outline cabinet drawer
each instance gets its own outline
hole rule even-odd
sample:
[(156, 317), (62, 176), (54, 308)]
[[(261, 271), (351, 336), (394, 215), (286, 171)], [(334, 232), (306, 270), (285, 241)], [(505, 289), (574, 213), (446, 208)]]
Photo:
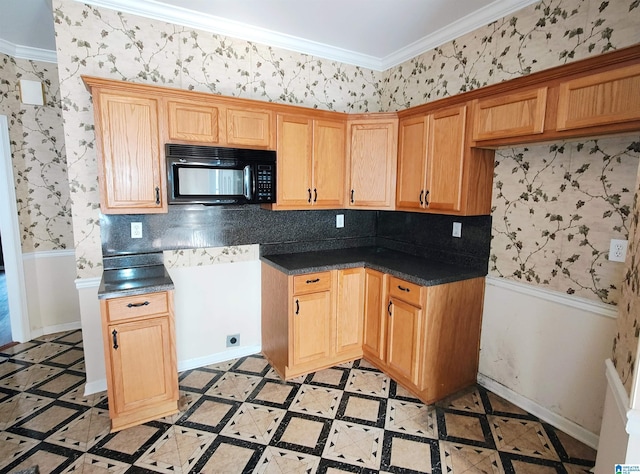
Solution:
[(331, 272), (320, 272), (322, 273), (317, 273), (294, 276), (293, 281), (293, 294), (295, 295), (320, 291), (325, 291), (331, 289)]
[(420, 297), (421, 295), (421, 286), (406, 281), (395, 277), (389, 277), (389, 296), (404, 301), (417, 307), (421, 307), (422, 305)]
[(110, 299), (106, 301), (107, 312), (106, 317), (109, 322), (120, 321), (150, 315), (165, 313), (169, 311), (168, 295), (166, 291), (158, 293), (153, 293), (134, 296)]

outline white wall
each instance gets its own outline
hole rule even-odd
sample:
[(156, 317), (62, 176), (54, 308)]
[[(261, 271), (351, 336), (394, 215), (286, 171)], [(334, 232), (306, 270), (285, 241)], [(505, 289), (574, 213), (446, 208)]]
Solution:
[(23, 254), (23, 263), (25, 286), (29, 319), (30, 339), (43, 335), (80, 328), (80, 307), (74, 283), (76, 271), (75, 252), (71, 251), (51, 251)]
[(479, 382), (488, 388), (594, 448), (597, 444), (601, 425), (606, 387), (606, 377), (602, 369), (611, 352), (611, 345), (616, 328), (616, 309), (610, 306), (497, 278), (487, 278), (480, 353)]
[[(260, 262), (257, 260), (209, 265), (168, 268), (170, 275), (175, 285), (174, 296), (175, 323), (178, 370), (182, 371), (260, 352), (261, 348), (261, 293)], [(100, 309), (97, 294), (100, 279), (81, 279), (76, 281), (82, 312), (82, 326), (86, 373), (85, 395), (106, 390), (106, 374), (101, 329)], [(240, 334), (240, 347), (226, 348), (226, 335)]]

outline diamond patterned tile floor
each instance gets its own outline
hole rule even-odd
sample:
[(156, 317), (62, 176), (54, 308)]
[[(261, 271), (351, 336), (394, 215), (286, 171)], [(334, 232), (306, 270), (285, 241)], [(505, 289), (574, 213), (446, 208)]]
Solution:
[(374, 472), (451, 474), (472, 473), (587, 473), (594, 465), (596, 451), (477, 385), (428, 407), (362, 359), (283, 382), (259, 354), (180, 373), (182, 413), (110, 434), (106, 392), (84, 397), (84, 370), (80, 330), (45, 336), (0, 352), (0, 471), (9, 473), (37, 465), (42, 473), (315, 473)]

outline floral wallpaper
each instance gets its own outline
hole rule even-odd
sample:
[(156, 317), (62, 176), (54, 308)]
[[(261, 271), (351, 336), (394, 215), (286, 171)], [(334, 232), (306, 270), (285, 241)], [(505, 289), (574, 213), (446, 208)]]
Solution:
[[(82, 74), (175, 87), (346, 112), (370, 112), (398, 110), (640, 42), (640, 2), (636, 0), (543, 0), (383, 72), (379, 72), (106, 9), (93, 7), (71, 0), (53, 0), (70, 190), (78, 276), (84, 279), (101, 275), (101, 257), (95, 140), (91, 99), (80, 78)], [(607, 263), (605, 242), (613, 235), (628, 235), (639, 208), (633, 204), (632, 179), (638, 173), (638, 136), (502, 150), (498, 151), (494, 195), (494, 241), (491, 258), (491, 274), (611, 304), (626, 301), (625, 288), (632, 288), (625, 266)], [(192, 258), (191, 251), (167, 257), (179, 265)], [(618, 343), (617, 351), (634, 352), (636, 341)], [(628, 368), (632, 361), (619, 357), (617, 362)]]
[(609, 243), (611, 238), (627, 239), (636, 178), (640, 157), (640, 135), (633, 137), (620, 137), (498, 150), (496, 156), (492, 214), (493, 226), (489, 274), (538, 285), (553, 290), (610, 304), (618, 303), (624, 267), (623, 263), (608, 261)]
[(254, 261), (259, 258), (259, 245), (242, 245), (235, 246), (193, 249), (185, 249), (164, 251), (164, 264), (169, 268), (197, 266)]
[(640, 167), (638, 170), (633, 201), (633, 211), (629, 220), (629, 245), (623, 278), (617, 325), (618, 330), (614, 338), (613, 353), (612, 360), (628, 393), (630, 395), (633, 382), (633, 373), (637, 363), (636, 356), (640, 334)]
[[(51, 251), (74, 248), (71, 219), (71, 207), (66, 165), (64, 133), (62, 125), (57, 65), (48, 63), (18, 59), (0, 53), (0, 114), (6, 115), (8, 119), (18, 212), (23, 252)], [(19, 79), (37, 80), (44, 84), (46, 104), (42, 106), (24, 105), (20, 102)]]

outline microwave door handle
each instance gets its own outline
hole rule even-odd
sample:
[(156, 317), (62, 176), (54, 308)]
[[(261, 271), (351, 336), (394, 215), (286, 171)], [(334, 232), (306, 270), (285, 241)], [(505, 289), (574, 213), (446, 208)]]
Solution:
[(253, 185), (254, 187), (253, 173), (252, 168), (249, 164), (244, 167), (243, 179), (244, 177), (244, 195), (247, 200), (251, 201), (253, 200), (254, 192)]

